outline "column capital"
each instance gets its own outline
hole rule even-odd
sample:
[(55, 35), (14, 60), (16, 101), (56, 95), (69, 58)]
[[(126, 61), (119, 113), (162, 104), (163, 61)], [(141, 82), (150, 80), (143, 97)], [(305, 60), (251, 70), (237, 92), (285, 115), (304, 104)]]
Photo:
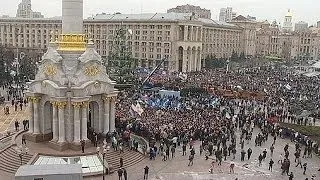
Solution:
[(53, 107), (58, 107), (58, 102), (52, 101), (53, 102), (49, 102), (51, 103)]
[(89, 107), (89, 102), (87, 101), (83, 102), (82, 103), (82, 107), (85, 108)]
[(105, 96), (103, 99), (103, 101), (115, 101), (117, 98), (117, 96)]
[(35, 104), (40, 102), (41, 98), (42, 97), (38, 97), (32, 96), (33, 97), (29, 97), (29, 101), (33, 102)]
[(60, 109), (64, 109), (66, 107), (67, 103), (68, 102), (57, 102), (57, 107)]
[(81, 102), (72, 102), (72, 104), (74, 107), (74, 108), (78, 109), (84, 104)]

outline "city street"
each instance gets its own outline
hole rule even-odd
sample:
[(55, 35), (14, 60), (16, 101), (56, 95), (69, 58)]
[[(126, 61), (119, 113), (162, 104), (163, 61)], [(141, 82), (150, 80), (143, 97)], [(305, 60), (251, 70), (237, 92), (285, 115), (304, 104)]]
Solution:
[(10, 109), (10, 113), (9, 115), (5, 115), (4, 110), (5, 105), (1, 105), (0, 108), (1, 108), (0, 123), (0, 132), (2, 133), (9, 130), (12, 131), (16, 130), (15, 129), (14, 123), (17, 119), (20, 123), (19, 128), (23, 128), (23, 126), (22, 121), (29, 118), (29, 108), (25, 106), (23, 106), (23, 110), (21, 111), (19, 106), (17, 111), (15, 111), (14, 106), (13, 107), (10, 103), (6, 103), (6, 107), (7, 105)]

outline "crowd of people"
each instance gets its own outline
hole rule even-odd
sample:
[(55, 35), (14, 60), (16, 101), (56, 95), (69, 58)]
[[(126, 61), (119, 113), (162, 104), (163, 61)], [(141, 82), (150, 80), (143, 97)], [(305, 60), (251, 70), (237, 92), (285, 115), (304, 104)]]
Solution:
[[(155, 159), (157, 155), (161, 155), (163, 161), (175, 157), (176, 147), (182, 146), (182, 155), (186, 155), (187, 149), (190, 148), (189, 162), (188, 166), (192, 166), (195, 152), (194, 145), (196, 140), (201, 141), (200, 152), (207, 160), (214, 156), (218, 165), (229, 156), (234, 159), (238, 150), (243, 162), (246, 154), (249, 160), (252, 153), (252, 148), (245, 149), (244, 144), (254, 139), (256, 146), (260, 146), (271, 138), (274, 144), (278, 137), (289, 138), (296, 143), (295, 160), (306, 171), (307, 163), (301, 163), (302, 146), (304, 148), (303, 157), (309, 157), (314, 153), (318, 153), (318, 145), (310, 138), (291, 129), (279, 126), (276, 122), (299, 122), (306, 125), (314, 125), (318, 114), (318, 106), (320, 102), (319, 77), (306, 77), (296, 74), (288, 68), (263, 66), (254, 68), (244, 68), (226, 71), (222, 69), (208, 70), (186, 74), (184, 79), (179, 74), (164, 74), (153, 76), (147, 84), (151, 86), (167, 90), (182, 91), (187, 88), (191, 89), (185, 93), (181, 96), (173, 96), (159, 95), (156, 91), (134, 88), (120, 93), (118, 97), (117, 110), (117, 118), (120, 131), (130, 130), (137, 134), (147, 138), (150, 143), (149, 155), (151, 160)], [(290, 166), (289, 151), (286, 145), (283, 155), (280, 159), (282, 172), (293, 178), (293, 174), (289, 170)], [(223, 94), (221, 91), (230, 92), (249, 92), (262, 95), (258, 98), (249, 96), (245, 98)], [(273, 153), (273, 144), (269, 151), (265, 150), (258, 156), (259, 164), (267, 157), (267, 152)], [(256, 137), (252, 137), (254, 127), (260, 128), (260, 132)], [(305, 117), (300, 115), (303, 110), (312, 112)], [(268, 168), (272, 171), (274, 160), (270, 159)], [(234, 163), (230, 163), (230, 173), (234, 171)], [(142, 110), (132, 111), (138, 105)], [(200, 93), (192, 89), (205, 89)], [(240, 142), (240, 148), (236, 147)], [(240, 139), (236, 138), (239, 133)]]

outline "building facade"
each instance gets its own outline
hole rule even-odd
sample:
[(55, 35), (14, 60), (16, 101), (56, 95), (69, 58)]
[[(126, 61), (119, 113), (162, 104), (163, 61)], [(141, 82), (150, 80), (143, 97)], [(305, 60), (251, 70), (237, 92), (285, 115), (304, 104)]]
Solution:
[(220, 10), (219, 17), (219, 21), (226, 22), (231, 22), (233, 18), (235, 18), (237, 14), (236, 13), (232, 11), (232, 7), (228, 7), (226, 8), (221, 8)]
[(197, 6), (186, 4), (188, 5), (177, 6), (176, 8), (172, 8), (167, 10), (167, 13), (195, 13), (198, 17), (202, 18), (211, 19), (211, 11), (207, 9), (203, 9), (199, 6)]
[(32, 7), (31, 0), (22, 0), (22, 2), (18, 5), (16, 17), (19, 18), (43, 18), (44, 16), (39, 12), (34, 12), (32, 11)]
[(256, 30), (257, 22), (252, 20), (250, 20), (241, 15), (240, 15), (233, 19), (232, 18), (232, 23), (242, 28), (240, 43), (241, 43), (241, 47), (243, 47), (243, 51), (247, 57), (255, 57), (256, 53)]
[(301, 21), (299, 21), (299, 22), (295, 24), (294, 32), (295, 31), (303, 31), (308, 29), (308, 23)]
[[(243, 28), (233, 24), (223, 23), (209, 19), (199, 18), (189, 13), (158, 13), (156, 14), (102, 14), (98, 15), (93, 18), (84, 20), (84, 31), (87, 39), (93, 39), (97, 51), (103, 58), (107, 58), (112, 48), (113, 38), (115, 31), (121, 27), (128, 29), (133, 33), (127, 33), (128, 44), (131, 46), (133, 58), (137, 59), (139, 66), (152, 68), (164, 58), (168, 57), (169, 60), (164, 62), (163, 68), (172, 71), (196, 71), (201, 69), (204, 64), (200, 61), (208, 55), (214, 55), (218, 58), (229, 58), (234, 50), (239, 54), (246, 49), (241, 41), (244, 34)], [(62, 29), (61, 19), (34, 19), (12, 18), (2, 18), (0, 21), (0, 43), (3, 45), (27, 49), (43, 50), (47, 49), (47, 45), (51, 39), (57, 39), (61, 33)]]

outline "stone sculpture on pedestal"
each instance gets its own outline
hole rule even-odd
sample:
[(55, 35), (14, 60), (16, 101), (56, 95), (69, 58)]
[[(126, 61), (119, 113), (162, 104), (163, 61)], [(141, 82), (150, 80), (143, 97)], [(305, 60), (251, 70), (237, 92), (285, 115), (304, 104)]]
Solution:
[(29, 131), (26, 138), (35, 142), (50, 141), (51, 146), (58, 150), (64, 150), (69, 148), (78, 149), (80, 146), (80, 140), (87, 140), (88, 134), (88, 129), (97, 133), (103, 133), (114, 132), (115, 128), (115, 102), (118, 91), (114, 88), (115, 82), (111, 81), (106, 73), (106, 69), (102, 63), (101, 56), (97, 53), (91, 40), (87, 42), (83, 33), (83, 0), (62, 0), (62, 33), (56, 42), (50, 42), (47, 52), (43, 55), (41, 64), (35, 79), (28, 84), (29, 88), (27, 95), (30, 101), (31, 118), (29, 125)]

